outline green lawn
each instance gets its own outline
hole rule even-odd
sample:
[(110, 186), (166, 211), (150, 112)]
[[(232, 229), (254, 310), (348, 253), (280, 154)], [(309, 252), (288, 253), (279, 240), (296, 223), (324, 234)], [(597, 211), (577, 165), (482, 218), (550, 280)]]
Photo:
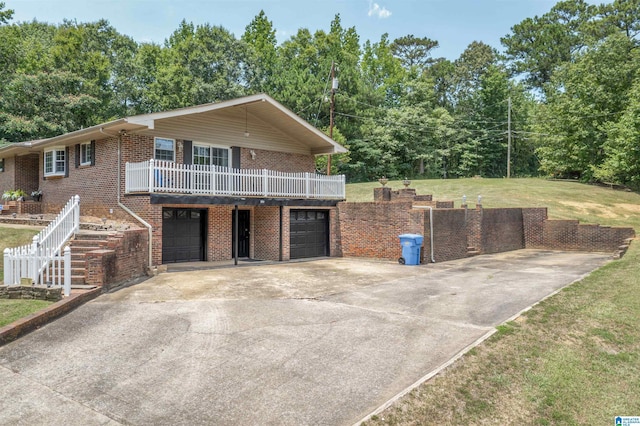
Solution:
[[(640, 415), (640, 256), (640, 246), (636, 241), (623, 259), (614, 261), (533, 308), (515, 321), (499, 326), (496, 334), (432, 380), (422, 385), (366, 424), (371, 425), (492, 424), (571, 425), (614, 425), (614, 415)], [(568, 218), (606, 225), (631, 226), (640, 231), (640, 195), (572, 182), (557, 182), (538, 179), (463, 179), (446, 181), (416, 181), (411, 184), (421, 194), (431, 193), (438, 199), (454, 199), (457, 206), (463, 193), (473, 202), (480, 193), (485, 207), (516, 206), (548, 206), (550, 218)], [(349, 200), (366, 201), (375, 184), (348, 185)], [(402, 187), (398, 182), (393, 182), (392, 188)]]
[(46, 307), (52, 304), (54, 302), (39, 300), (6, 299), (0, 299), (0, 328), (18, 319), (25, 317)]
[[(14, 228), (1, 223), (0, 224), (0, 252), (4, 253), (5, 248), (11, 248), (27, 244), (32, 242), (33, 238), (40, 230), (40, 228)], [(0, 276), (4, 277), (4, 256), (0, 256)]]
[[(1, 327), (50, 305), (53, 302), (33, 300), (14, 300), (0, 299), (0, 327)], [(40, 228), (13, 228), (0, 224), (0, 250), (4, 253), (4, 249), (18, 246), (32, 242), (32, 237), (39, 232)], [(0, 256), (0, 276), (3, 276), (4, 270), (3, 264), (4, 260), (3, 256)]]
[[(549, 207), (549, 218), (562, 219), (577, 219), (586, 223), (597, 223), (613, 226), (631, 226), (640, 232), (640, 194), (573, 182), (548, 180), (536, 178), (524, 179), (462, 179), (440, 180), (413, 180), (409, 188), (414, 188), (419, 195), (432, 194), (436, 200), (454, 200), (456, 208), (460, 206), (463, 194), (467, 196), (467, 203), (474, 208), (478, 195), (482, 195), (482, 203), (484, 207)], [(376, 183), (348, 184), (346, 188), (348, 201), (373, 201), (373, 188), (381, 186)], [(392, 181), (386, 185), (394, 190), (404, 187), (400, 181)]]

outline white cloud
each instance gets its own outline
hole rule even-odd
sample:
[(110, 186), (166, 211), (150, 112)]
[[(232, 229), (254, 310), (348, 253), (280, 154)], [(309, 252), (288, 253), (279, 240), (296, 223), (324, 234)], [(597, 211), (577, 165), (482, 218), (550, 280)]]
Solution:
[(378, 18), (383, 19), (390, 17), (393, 13), (385, 7), (378, 4), (370, 1), (369, 4), (369, 8), (368, 15), (369, 17), (373, 16), (377, 16)]

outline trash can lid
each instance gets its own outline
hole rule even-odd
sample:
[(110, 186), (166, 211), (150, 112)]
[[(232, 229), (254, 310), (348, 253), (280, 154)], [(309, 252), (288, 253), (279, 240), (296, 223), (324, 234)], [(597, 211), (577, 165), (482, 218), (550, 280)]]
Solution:
[(419, 234), (403, 234), (399, 235), (399, 238), (414, 239), (418, 239), (423, 238), (423, 236)]

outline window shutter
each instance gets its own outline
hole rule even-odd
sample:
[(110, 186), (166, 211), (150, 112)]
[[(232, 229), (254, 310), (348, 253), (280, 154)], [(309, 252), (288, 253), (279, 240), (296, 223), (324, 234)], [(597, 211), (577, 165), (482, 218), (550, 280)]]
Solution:
[(184, 140), (183, 143), (183, 164), (188, 165), (194, 164), (193, 163), (193, 145), (192, 141), (188, 140)]
[(80, 158), (81, 148), (80, 144), (76, 144), (75, 147), (75, 168), (78, 168), (80, 165)]
[(68, 146), (65, 149), (65, 177), (68, 177), (69, 175), (69, 156), (70, 150)]
[(95, 147), (96, 145), (95, 140), (92, 140), (90, 145), (91, 147), (91, 155), (92, 153), (91, 160), (91, 165), (94, 166), (96, 162), (96, 151)]
[(241, 167), (241, 148), (239, 147), (232, 147), (232, 151), (231, 156), (232, 156), (231, 161), (231, 167), (235, 169), (240, 169)]

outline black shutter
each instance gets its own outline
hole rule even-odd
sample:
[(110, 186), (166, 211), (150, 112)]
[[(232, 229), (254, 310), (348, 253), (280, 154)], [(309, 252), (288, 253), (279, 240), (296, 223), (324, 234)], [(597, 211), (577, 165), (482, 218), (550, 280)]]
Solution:
[(75, 147), (75, 168), (78, 168), (80, 165), (80, 150), (81, 152), (80, 144), (76, 144)]
[(92, 154), (91, 159), (91, 164), (93, 167), (96, 163), (96, 145), (95, 140), (92, 140), (90, 144), (91, 154)]
[(68, 146), (65, 149), (65, 177), (68, 177), (69, 175), (69, 158), (70, 150)]
[(231, 167), (235, 169), (240, 169), (241, 167), (241, 148), (239, 147), (232, 147)]
[(183, 164), (188, 165), (194, 164), (193, 163), (193, 145), (192, 141), (188, 140), (184, 140), (183, 143)]

